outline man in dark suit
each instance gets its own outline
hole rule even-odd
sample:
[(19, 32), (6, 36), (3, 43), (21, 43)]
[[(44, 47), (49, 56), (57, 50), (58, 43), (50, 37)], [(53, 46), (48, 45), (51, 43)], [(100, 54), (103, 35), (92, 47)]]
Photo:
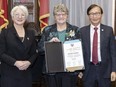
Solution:
[(115, 44), (116, 46), (115, 39), (113, 33), (112, 27), (105, 25), (101, 24), (101, 20), (103, 13), (103, 11), (101, 7), (95, 4), (92, 4), (87, 10), (87, 14), (91, 23), (90, 25), (82, 27), (80, 30), (82, 40), (83, 50), (85, 66), (85, 71), (83, 73), (83, 77), (84, 87), (111, 87), (111, 82), (109, 81), (115, 81), (116, 62), (116, 49)]

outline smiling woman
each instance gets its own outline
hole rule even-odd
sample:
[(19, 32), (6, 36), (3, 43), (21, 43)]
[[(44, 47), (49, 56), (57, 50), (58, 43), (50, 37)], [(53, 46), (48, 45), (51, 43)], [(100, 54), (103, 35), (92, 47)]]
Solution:
[[(34, 31), (29, 29), (30, 28), (24, 27), (24, 23), (26, 22), (28, 14), (28, 10), (26, 6), (22, 5), (20, 5), (13, 7), (13, 9), (11, 11), (11, 16), (13, 23), (12, 27), (7, 28), (2, 30), (0, 36), (0, 50), (1, 66), (1, 87), (32, 87), (32, 83), (31, 68), (30, 66), (33, 64), (36, 58), (36, 44), (35, 35)], [(6, 83), (7, 81), (7, 85)], [(19, 80), (16, 80), (17, 79)]]
[[(54, 7), (53, 12), (55, 23), (51, 25), (50, 25), (45, 28), (44, 29), (42, 33), (42, 36), (39, 43), (38, 44), (38, 50), (40, 54), (41, 55), (46, 56), (44, 46), (44, 42), (57, 42), (55, 43), (60, 42), (64, 43), (63, 42), (77, 39), (81, 39), (80, 38), (79, 28), (77, 26), (69, 24), (67, 21), (68, 17), (68, 11), (69, 11), (66, 6), (67, 5), (65, 5), (61, 3), (60, 4), (56, 4)], [(60, 72), (56, 71), (56, 73), (52, 72), (53, 71), (48, 72), (46, 71), (47, 69), (46, 64), (48, 63), (45, 61), (47, 63), (44, 63), (44, 68), (45, 66), (43, 73), (44, 71), (44, 76), (46, 81), (47, 87), (76, 87), (77, 85), (77, 76), (79, 72), (80, 71), (68, 72)], [(56, 60), (57, 58), (53, 56), (55, 55), (51, 56), (54, 57)], [(60, 57), (62, 55), (58, 55), (60, 59)], [(51, 60), (52, 65), (53, 64)], [(45, 69), (46, 67), (46, 70)]]
[[(38, 0), (11, 0), (7, 3), (10, 4), (8, 6), (10, 11), (14, 6), (19, 5), (21, 5), (19, 4), (26, 6), (28, 8), (29, 14), (28, 18), (27, 19), (28, 22), (33, 22), (39, 26), (39, 22), (38, 24), (39, 18), (39, 7)], [(10, 24), (8, 25), (11, 26), (12, 26), (12, 19), (9, 17)], [(9, 13), (9, 15), (10, 15), (10, 14)], [(39, 29), (38, 28), (38, 30), (39, 30)]]

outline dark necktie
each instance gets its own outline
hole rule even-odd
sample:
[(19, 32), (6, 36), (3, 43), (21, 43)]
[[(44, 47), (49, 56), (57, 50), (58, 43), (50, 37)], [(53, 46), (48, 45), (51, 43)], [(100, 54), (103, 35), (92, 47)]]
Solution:
[(95, 64), (99, 63), (98, 62), (98, 38), (97, 29), (99, 28), (95, 27), (94, 30), (95, 30), (93, 38), (93, 45), (92, 58), (92, 62)]

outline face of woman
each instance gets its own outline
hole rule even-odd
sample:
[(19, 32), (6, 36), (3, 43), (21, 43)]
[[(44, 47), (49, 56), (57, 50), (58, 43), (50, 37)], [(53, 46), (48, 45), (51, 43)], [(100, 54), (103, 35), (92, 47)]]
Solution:
[(55, 17), (56, 23), (58, 24), (62, 24), (66, 23), (68, 16), (65, 12), (60, 12), (62, 11), (58, 12), (57, 12), (54, 17)]
[(17, 9), (14, 13), (12, 19), (14, 23), (15, 24), (19, 25), (23, 25), (24, 24), (26, 20), (26, 16), (24, 12), (20, 9)]

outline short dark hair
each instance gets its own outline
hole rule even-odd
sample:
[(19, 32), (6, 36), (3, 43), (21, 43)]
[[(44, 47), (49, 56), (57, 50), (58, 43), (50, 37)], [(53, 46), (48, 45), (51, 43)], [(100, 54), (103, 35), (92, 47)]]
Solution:
[(87, 15), (89, 15), (90, 10), (96, 7), (99, 7), (101, 11), (101, 14), (103, 14), (103, 9), (99, 6), (95, 4), (93, 4), (89, 6), (87, 10)]

